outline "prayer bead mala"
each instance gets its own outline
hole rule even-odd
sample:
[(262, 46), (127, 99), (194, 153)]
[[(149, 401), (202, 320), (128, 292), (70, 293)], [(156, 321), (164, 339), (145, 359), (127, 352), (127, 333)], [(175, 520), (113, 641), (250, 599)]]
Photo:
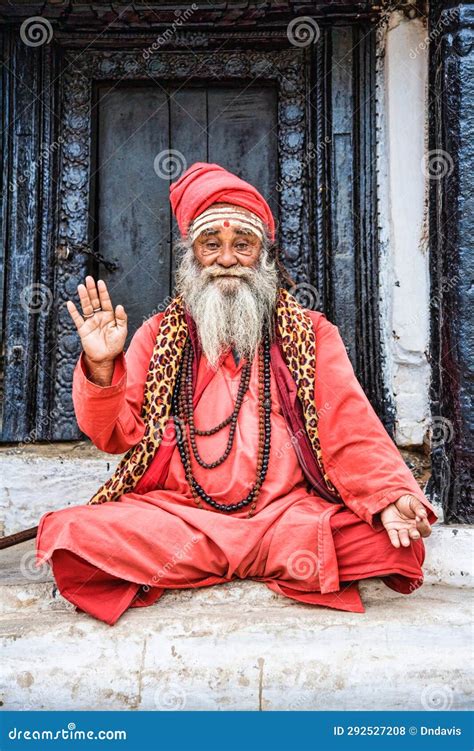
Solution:
[[(199, 430), (195, 427), (194, 418), (192, 372), (192, 347), (186, 346), (183, 357), (183, 370), (186, 379), (184, 389), (182, 387), (178, 397), (178, 406), (180, 417), (185, 413), (190, 431), (190, 441), (194, 456), (199, 464), (204, 468), (210, 469), (220, 465), (228, 456), (232, 447), (239, 413), (250, 379), (251, 363), (247, 362), (242, 369), (238, 392), (235, 405), (231, 414), (214, 428), (206, 430)], [(213, 462), (207, 463), (201, 457), (198, 450), (195, 435), (211, 435), (230, 423), (230, 428), (227, 446), (221, 457)]]
[[(172, 412), (176, 433), (176, 441), (187, 480), (195, 502), (199, 508), (204, 508), (201, 499), (219, 511), (230, 513), (251, 504), (247, 517), (251, 516), (256, 507), (256, 501), (267, 472), (270, 452), (271, 425), (270, 358), (270, 341), (268, 332), (264, 332), (263, 345), (259, 345), (258, 360), (258, 369), (259, 437), (256, 473), (256, 481), (247, 496), (236, 504), (221, 504), (209, 496), (193, 476), (186, 428), (187, 420), (192, 420), (194, 434), (212, 434), (231, 421), (232, 441), (239, 410), (249, 382), (251, 362), (243, 367), (249, 366), (248, 374), (243, 368), (235, 409), (227, 419), (211, 430), (198, 432), (195, 427), (192, 410), (192, 349), (188, 338), (177, 377), (172, 402)], [(222, 458), (212, 463), (198, 462), (203, 466), (210, 468), (219, 464), (227, 458), (232, 444), (230, 440)], [(190, 446), (194, 451), (195, 436)]]

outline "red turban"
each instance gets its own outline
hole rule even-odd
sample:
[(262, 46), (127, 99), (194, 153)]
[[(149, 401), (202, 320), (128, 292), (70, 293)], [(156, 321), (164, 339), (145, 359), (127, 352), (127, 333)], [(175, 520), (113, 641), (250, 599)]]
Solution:
[(170, 185), (170, 202), (182, 236), (186, 236), (188, 228), (191, 222), (211, 205), (218, 202), (229, 203), (243, 207), (258, 215), (267, 227), (272, 241), (275, 239), (275, 226), (271, 209), (263, 197), (255, 187), (240, 178), (217, 164), (204, 162), (195, 162), (180, 176), (178, 180)]

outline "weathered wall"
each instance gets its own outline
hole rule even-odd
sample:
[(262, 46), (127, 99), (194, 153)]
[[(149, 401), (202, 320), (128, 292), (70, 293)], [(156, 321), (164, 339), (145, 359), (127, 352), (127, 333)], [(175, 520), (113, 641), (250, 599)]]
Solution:
[(390, 332), (391, 388), (394, 394), (396, 413), (396, 441), (399, 446), (415, 446), (422, 445), (429, 426), (429, 394), (430, 368), (427, 355), (429, 348), (429, 261), (427, 245), (426, 174), (424, 163), (427, 114), (427, 93), (428, 53), (423, 41), (426, 37), (426, 27), (419, 18), (409, 20), (397, 11), (390, 15), (385, 42), (384, 87), (385, 91), (385, 147), (387, 162), (388, 204), (385, 208), (385, 215), (388, 226), (389, 250), (387, 267), (382, 270), (384, 283), (383, 308), (387, 332)]

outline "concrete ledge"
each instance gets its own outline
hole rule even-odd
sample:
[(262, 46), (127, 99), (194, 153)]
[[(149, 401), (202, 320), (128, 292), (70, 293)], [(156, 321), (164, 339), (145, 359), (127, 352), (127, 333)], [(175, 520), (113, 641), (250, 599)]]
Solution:
[(7, 535), (37, 525), (41, 516), (48, 511), (85, 503), (96, 491), (99, 486), (112, 474), (121, 456), (101, 452), (89, 443), (72, 442), (59, 444), (1, 447), (0, 454), (3, 470), (3, 480), (0, 492), (0, 534)]
[(423, 567), (426, 582), (459, 587), (472, 587), (474, 582), (473, 573), (473, 557), (474, 525), (446, 525), (438, 523), (432, 526), (432, 534), (425, 541), (426, 558)]
[(257, 582), (241, 581), (203, 589), (167, 593), (152, 607), (128, 610), (113, 628), (79, 612), (36, 611), (33, 620), (29, 611), (0, 616), (4, 708), (11, 709), (263, 710), (468, 709), (470, 703), (466, 660), (470, 646), (470, 607), (465, 594), (456, 588), (427, 585), (409, 595), (397, 594), (375, 579), (361, 582), (361, 592), (367, 611), (360, 615), (297, 603), (275, 594)]

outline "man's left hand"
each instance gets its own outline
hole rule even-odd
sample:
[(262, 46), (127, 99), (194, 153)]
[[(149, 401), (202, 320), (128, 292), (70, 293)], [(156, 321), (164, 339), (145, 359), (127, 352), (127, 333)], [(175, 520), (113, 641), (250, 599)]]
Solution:
[(409, 546), (411, 539), (419, 539), (420, 537), (428, 537), (431, 533), (431, 526), (428, 521), (426, 509), (418, 498), (412, 495), (408, 494), (402, 496), (396, 501), (390, 504), (380, 512), (380, 518), (389, 536), (391, 542), (394, 547)]

